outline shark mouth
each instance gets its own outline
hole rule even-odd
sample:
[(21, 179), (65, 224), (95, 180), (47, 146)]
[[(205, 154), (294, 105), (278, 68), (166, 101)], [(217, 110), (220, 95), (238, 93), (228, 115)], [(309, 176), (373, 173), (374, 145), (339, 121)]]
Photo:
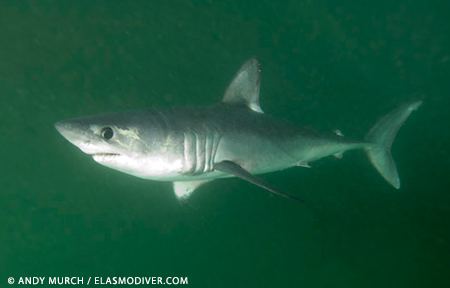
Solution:
[(91, 155), (94, 161), (101, 163), (110, 163), (118, 161), (120, 158), (121, 160), (121, 154), (115, 153), (93, 153)]
[(105, 157), (119, 156), (122, 154), (116, 153), (91, 153), (93, 154), (89, 154), (94, 157), (96, 156)]

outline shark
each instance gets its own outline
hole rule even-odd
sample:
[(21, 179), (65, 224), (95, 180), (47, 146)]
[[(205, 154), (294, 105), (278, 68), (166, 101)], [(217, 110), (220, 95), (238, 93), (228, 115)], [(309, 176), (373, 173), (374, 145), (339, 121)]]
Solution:
[(344, 137), (338, 129), (335, 133), (321, 133), (295, 125), (284, 120), (276, 119), (264, 113), (260, 105), (260, 66), (258, 61), (253, 58), (245, 62), (235, 75), (225, 92), (221, 101), (212, 105), (203, 107), (177, 107), (161, 109), (151, 108), (133, 111), (115, 112), (91, 116), (85, 116), (57, 122), (55, 126), (58, 132), (71, 143), (90, 156), (101, 165), (141, 178), (158, 181), (172, 182), (175, 195), (179, 199), (186, 199), (201, 186), (218, 178), (237, 177), (249, 182), (279, 196), (303, 202), (300, 196), (283, 192), (268, 183), (259, 175), (294, 167), (310, 167), (310, 163), (328, 156), (341, 157), (343, 153), (350, 150), (361, 149), (365, 151), (371, 163), (386, 181), (396, 189), (400, 189), (400, 180), (395, 163), (391, 155), (391, 146), (400, 128), (413, 111), (417, 110), (423, 101), (418, 100), (405, 103), (379, 119), (362, 140), (358, 141)]

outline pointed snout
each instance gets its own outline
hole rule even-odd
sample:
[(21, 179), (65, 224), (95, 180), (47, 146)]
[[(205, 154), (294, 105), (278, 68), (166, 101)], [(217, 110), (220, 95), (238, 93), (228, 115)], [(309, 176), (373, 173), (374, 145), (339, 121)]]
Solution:
[(59, 121), (55, 123), (54, 126), (59, 133), (62, 134), (62, 132), (64, 129), (64, 121)]
[(54, 124), (54, 125), (57, 131), (64, 137), (69, 140), (71, 132), (73, 132), (73, 128), (71, 127), (72, 125), (66, 121), (59, 121)]
[(75, 122), (69, 120), (65, 120), (63, 121), (59, 121), (54, 124), (55, 127), (58, 132), (65, 138), (69, 141), (75, 144), (74, 141), (79, 141), (83, 138), (85, 137), (85, 133), (80, 125)]

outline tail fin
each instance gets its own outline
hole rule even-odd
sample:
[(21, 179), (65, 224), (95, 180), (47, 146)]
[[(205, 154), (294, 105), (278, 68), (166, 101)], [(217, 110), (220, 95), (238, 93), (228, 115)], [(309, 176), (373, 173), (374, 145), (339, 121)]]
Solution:
[(395, 163), (391, 155), (391, 146), (399, 129), (413, 111), (417, 110), (422, 103), (422, 101), (416, 101), (414, 102), (406, 103), (383, 117), (374, 125), (366, 136), (366, 141), (367, 141), (375, 145), (371, 145), (366, 148), (367, 154), (371, 162), (379, 172), (391, 185), (397, 189), (400, 189), (400, 181)]

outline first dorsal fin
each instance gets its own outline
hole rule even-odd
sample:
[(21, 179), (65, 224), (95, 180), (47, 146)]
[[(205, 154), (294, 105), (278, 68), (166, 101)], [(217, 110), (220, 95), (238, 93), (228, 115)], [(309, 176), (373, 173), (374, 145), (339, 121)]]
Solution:
[(229, 104), (244, 104), (252, 110), (259, 113), (263, 113), (259, 103), (260, 79), (260, 70), (258, 61), (255, 58), (251, 58), (243, 64), (228, 87), (225, 93), (222, 102)]

